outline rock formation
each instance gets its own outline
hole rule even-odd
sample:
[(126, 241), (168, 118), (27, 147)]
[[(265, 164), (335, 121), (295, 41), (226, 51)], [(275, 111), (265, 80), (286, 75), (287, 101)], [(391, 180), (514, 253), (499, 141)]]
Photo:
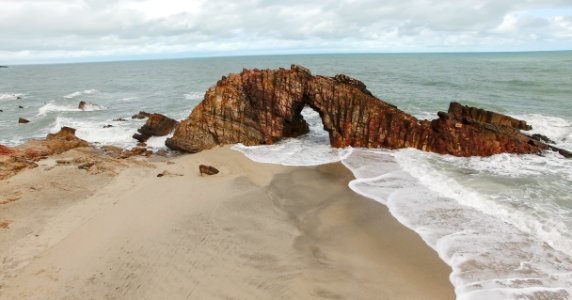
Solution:
[(133, 119), (143, 119), (149, 117), (150, 113), (144, 112), (145, 111), (141, 111), (131, 117)]
[(459, 156), (486, 156), (504, 152), (517, 153), (538, 153), (552, 147), (525, 135), (519, 131), (530, 129), (526, 122), (496, 113), (452, 103), (448, 113), (440, 112), (434, 121), (420, 120), (373, 96), (362, 82), (344, 75), (337, 75), (333, 77), (313, 76), (308, 69), (294, 65), (290, 69), (266, 70), (244, 70), (239, 74), (234, 74), (224, 77), (206, 92), (204, 99), (192, 112), (189, 117), (177, 126), (173, 137), (167, 140), (166, 145), (174, 149), (189, 152), (197, 152), (221, 144), (243, 143), (248, 146), (274, 143), (284, 137), (294, 137), (308, 132), (308, 125), (301, 115), (302, 109), (307, 105), (319, 113), (325, 130), (329, 133), (330, 143), (333, 147), (401, 148), (411, 147), (426, 151)]
[(149, 114), (146, 123), (140, 128), (138, 130), (139, 133), (134, 134), (133, 137), (140, 142), (144, 142), (148, 140), (152, 136), (163, 136), (167, 135), (172, 132), (175, 127), (178, 123), (176, 120), (167, 117), (161, 114), (157, 114)]
[(35, 162), (50, 155), (58, 154), (74, 148), (90, 146), (87, 142), (75, 136), (75, 129), (67, 127), (62, 127), (60, 131), (56, 133), (47, 135), (46, 139), (42, 140), (31, 140), (17, 147), (8, 147), (0, 145), (0, 180), (9, 177), (26, 168), (33, 168), (37, 166)]

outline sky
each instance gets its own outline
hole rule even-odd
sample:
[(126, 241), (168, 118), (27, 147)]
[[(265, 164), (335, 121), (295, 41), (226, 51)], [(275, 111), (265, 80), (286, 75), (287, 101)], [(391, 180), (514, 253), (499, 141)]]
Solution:
[(218, 56), (270, 54), (326, 53), (360, 53), (522, 51), (572, 50), (572, 0), (467, 0), (445, 1), (417, 0), (159, 0), (0, 0), (0, 64), (43, 63)]

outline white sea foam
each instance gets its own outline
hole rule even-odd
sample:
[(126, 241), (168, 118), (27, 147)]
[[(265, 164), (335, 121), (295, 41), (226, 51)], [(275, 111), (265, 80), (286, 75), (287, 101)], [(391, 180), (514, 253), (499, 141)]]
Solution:
[(203, 92), (191, 92), (183, 95), (186, 100), (202, 100), (204, 96), (205, 93)]
[(78, 106), (63, 105), (57, 104), (53, 102), (49, 102), (38, 109), (38, 115), (45, 115), (50, 112), (72, 112), (89, 111), (93, 111), (106, 110), (106, 107), (101, 105), (86, 103), (83, 110), (79, 109)]
[(546, 136), (554, 141), (556, 146), (572, 151), (572, 120), (568, 119), (568, 120), (562, 118), (551, 116), (546, 116), (539, 114), (530, 114), (526, 115), (514, 115), (515, 118), (526, 120), (528, 124), (534, 128), (530, 131), (526, 132), (528, 134), (533, 134), (538, 133)]
[[(134, 122), (113, 122), (81, 120), (63, 117), (57, 117), (50, 131), (51, 133), (59, 131), (61, 127), (66, 126), (71, 127), (76, 129), (76, 136), (89, 142), (105, 145), (112, 145), (127, 148), (134, 147), (137, 142), (131, 136), (136, 132), (137, 124)], [(106, 128), (102, 128), (108, 124), (112, 124), (114, 127)]]
[(67, 99), (70, 99), (78, 97), (84, 95), (89, 95), (93, 94), (97, 92), (97, 90), (93, 89), (88, 89), (81, 91), (77, 91), (64, 96), (63, 97)]
[(0, 101), (7, 101), (18, 100), (18, 98), (23, 96), (25, 94), (15, 93), (6, 93), (4, 94), (0, 94)]
[(154, 150), (165, 149), (166, 147), (165, 142), (167, 139), (168, 138), (172, 137), (174, 133), (174, 131), (169, 134), (165, 136), (157, 137), (150, 137), (147, 141), (146, 143), (148, 148), (150, 148)]
[[(348, 185), (356, 192), (385, 204), (398, 220), (418, 233), (453, 270), (451, 277), (458, 299), (569, 299), (572, 295), (572, 203), (572, 161), (564, 160), (557, 154), (549, 153), (545, 156), (502, 154), (484, 158), (480, 157), (464, 158), (427, 153), (411, 149), (393, 151), (378, 149), (355, 149), (333, 150), (328, 147), (327, 133), (319, 130), (322, 123), (314, 112), (305, 110), (304, 115), (313, 131), (309, 135), (268, 146), (247, 147), (240, 145), (232, 147), (255, 161), (288, 165), (312, 165), (340, 161), (357, 177)], [(552, 135), (543, 133), (552, 138), (563, 135), (552, 131)]]
[(122, 102), (132, 102), (130, 101), (140, 98), (138, 97), (123, 97), (125, 98), (121, 98), (117, 101)]
[[(50, 130), (51, 133), (57, 132), (64, 126), (72, 127), (76, 129), (76, 136), (89, 142), (102, 145), (112, 145), (124, 148), (131, 148), (136, 146), (137, 142), (132, 136), (137, 132), (137, 128), (141, 126), (140, 120), (116, 121), (109, 120), (107, 121), (101, 121), (79, 120), (74, 118), (62, 117), (57, 117)], [(148, 148), (153, 150), (166, 149), (165, 142), (167, 138), (172, 137), (173, 133), (160, 137), (150, 137), (146, 143)], [(112, 125), (112, 127), (104, 128), (107, 125)]]
[[(518, 178), (512, 182), (501, 182), (507, 178), (488, 173), (498, 161), (494, 158), (461, 158), (446, 157), (445, 163), (439, 162), (444, 156), (408, 149), (394, 152), (394, 157), (399, 164), (417, 183), (418, 187), (408, 186), (403, 193), (408, 194), (417, 189), (423, 190), (415, 197), (401, 199), (402, 194), (386, 197), (388, 204), (403, 223), (417, 231), (440, 255), (453, 269), (452, 280), (460, 299), (501, 299), (527, 297), (542, 299), (539, 295), (543, 295), (547, 299), (560, 299), (558, 295), (563, 295), (562, 300), (572, 296), (572, 261), (570, 257), (570, 238), (566, 215), (568, 210), (554, 206), (554, 202), (528, 198), (520, 189), (526, 189), (526, 180), (533, 181), (529, 185), (534, 186), (534, 179), (525, 171), (517, 174)], [(510, 166), (504, 165), (505, 169), (526, 165), (526, 160), (533, 156), (511, 156)], [(358, 181), (350, 187), (357, 191), (371, 191), (371, 187), (362, 190), (364, 182)], [(467, 168), (468, 165), (476, 165), (479, 159), (479, 163), (488, 166), (475, 169)], [(548, 200), (557, 200), (560, 195)], [(447, 173), (447, 165), (452, 169)], [(372, 185), (366, 181), (365, 185)], [(430, 213), (424, 215), (425, 210)]]

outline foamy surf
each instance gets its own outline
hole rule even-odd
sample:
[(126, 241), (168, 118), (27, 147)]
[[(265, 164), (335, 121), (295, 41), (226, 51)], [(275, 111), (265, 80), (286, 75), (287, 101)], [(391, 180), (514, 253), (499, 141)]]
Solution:
[(93, 111), (98, 111), (108, 109), (104, 106), (95, 104), (86, 103), (83, 110), (77, 106), (63, 105), (57, 104), (53, 102), (49, 102), (38, 109), (38, 116), (43, 116), (51, 112), (70, 112)]
[(254, 161), (262, 163), (270, 163), (291, 166), (311, 166), (337, 162), (351, 154), (352, 148), (340, 149), (334, 149), (329, 146), (329, 139), (327, 134), (323, 134), (322, 124), (318, 113), (314, 111), (311, 108), (307, 107), (302, 110), (302, 115), (309, 125), (311, 131), (307, 134), (296, 138), (290, 138), (284, 139), (272, 145), (255, 146), (247, 147), (242, 144), (238, 144), (232, 147), (233, 149), (241, 152)]
[(17, 100), (23, 96), (25, 94), (17, 93), (3, 93), (5, 94), (0, 94), (0, 101), (10, 101)]
[[(353, 172), (356, 179), (349, 183), (350, 188), (360, 194), (384, 204), (399, 221), (419, 234), (453, 270), (450, 278), (459, 299), (569, 299), (572, 295), (572, 192), (569, 186), (572, 179), (572, 161), (563, 159), (558, 153), (547, 152), (545, 156), (500, 154), (490, 157), (463, 158), (433, 154), (411, 149), (392, 151), (380, 149), (333, 149), (329, 147), (327, 133), (321, 130), (321, 119), (312, 111), (304, 110), (304, 116), (310, 124), (311, 133), (296, 139), (287, 139), (275, 145), (248, 147), (239, 144), (233, 147), (254, 161), (284, 165), (307, 166), (340, 161)], [(565, 140), (566, 134), (550, 131), (550, 137), (561, 142)], [(561, 120), (553, 119), (549, 126), (557, 127), (564, 124)]]
[[(76, 136), (89, 142), (101, 145), (112, 145), (124, 148), (130, 148), (136, 146), (137, 142), (132, 136), (140, 125), (140, 122), (130, 121), (125, 122), (117, 121), (107, 121), (109, 122), (83, 120), (79, 120), (71, 118), (61, 117), (57, 117), (49, 132), (54, 133), (58, 131), (64, 126), (72, 127), (76, 129)], [(105, 128), (103, 127), (107, 125), (111, 125), (114, 127)]]
[(204, 95), (204, 92), (191, 92), (183, 95), (186, 100), (202, 100)]
[(550, 116), (546, 116), (539, 114), (530, 114), (526, 115), (515, 115), (514, 117), (525, 120), (534, 128), (530, 131), (526, 132), (528, 134), (534, 134), (536, 133), (544, 135), (554, 141), (556, 146), (567, 150), (572, 151), (572, 121), (557, 117)]
[(85, 89), (87, 90), (73, 92), (64, 96), (63, 97), (67, 99), (71, 99), (84, 95), (89, 95), (94, 94), (98, 91), (94, 89)]

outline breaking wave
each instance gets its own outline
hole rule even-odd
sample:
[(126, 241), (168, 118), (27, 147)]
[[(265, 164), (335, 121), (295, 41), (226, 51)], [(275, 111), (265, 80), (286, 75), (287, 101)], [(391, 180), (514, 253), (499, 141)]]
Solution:
[(88, 89), (81, 91), (77, 91), (64, 96), (63, 97), (67, 99), (71, 99), (84, 95), (89, 95), (93, 94), (97, 92), (97, 90), (93, 89)]

